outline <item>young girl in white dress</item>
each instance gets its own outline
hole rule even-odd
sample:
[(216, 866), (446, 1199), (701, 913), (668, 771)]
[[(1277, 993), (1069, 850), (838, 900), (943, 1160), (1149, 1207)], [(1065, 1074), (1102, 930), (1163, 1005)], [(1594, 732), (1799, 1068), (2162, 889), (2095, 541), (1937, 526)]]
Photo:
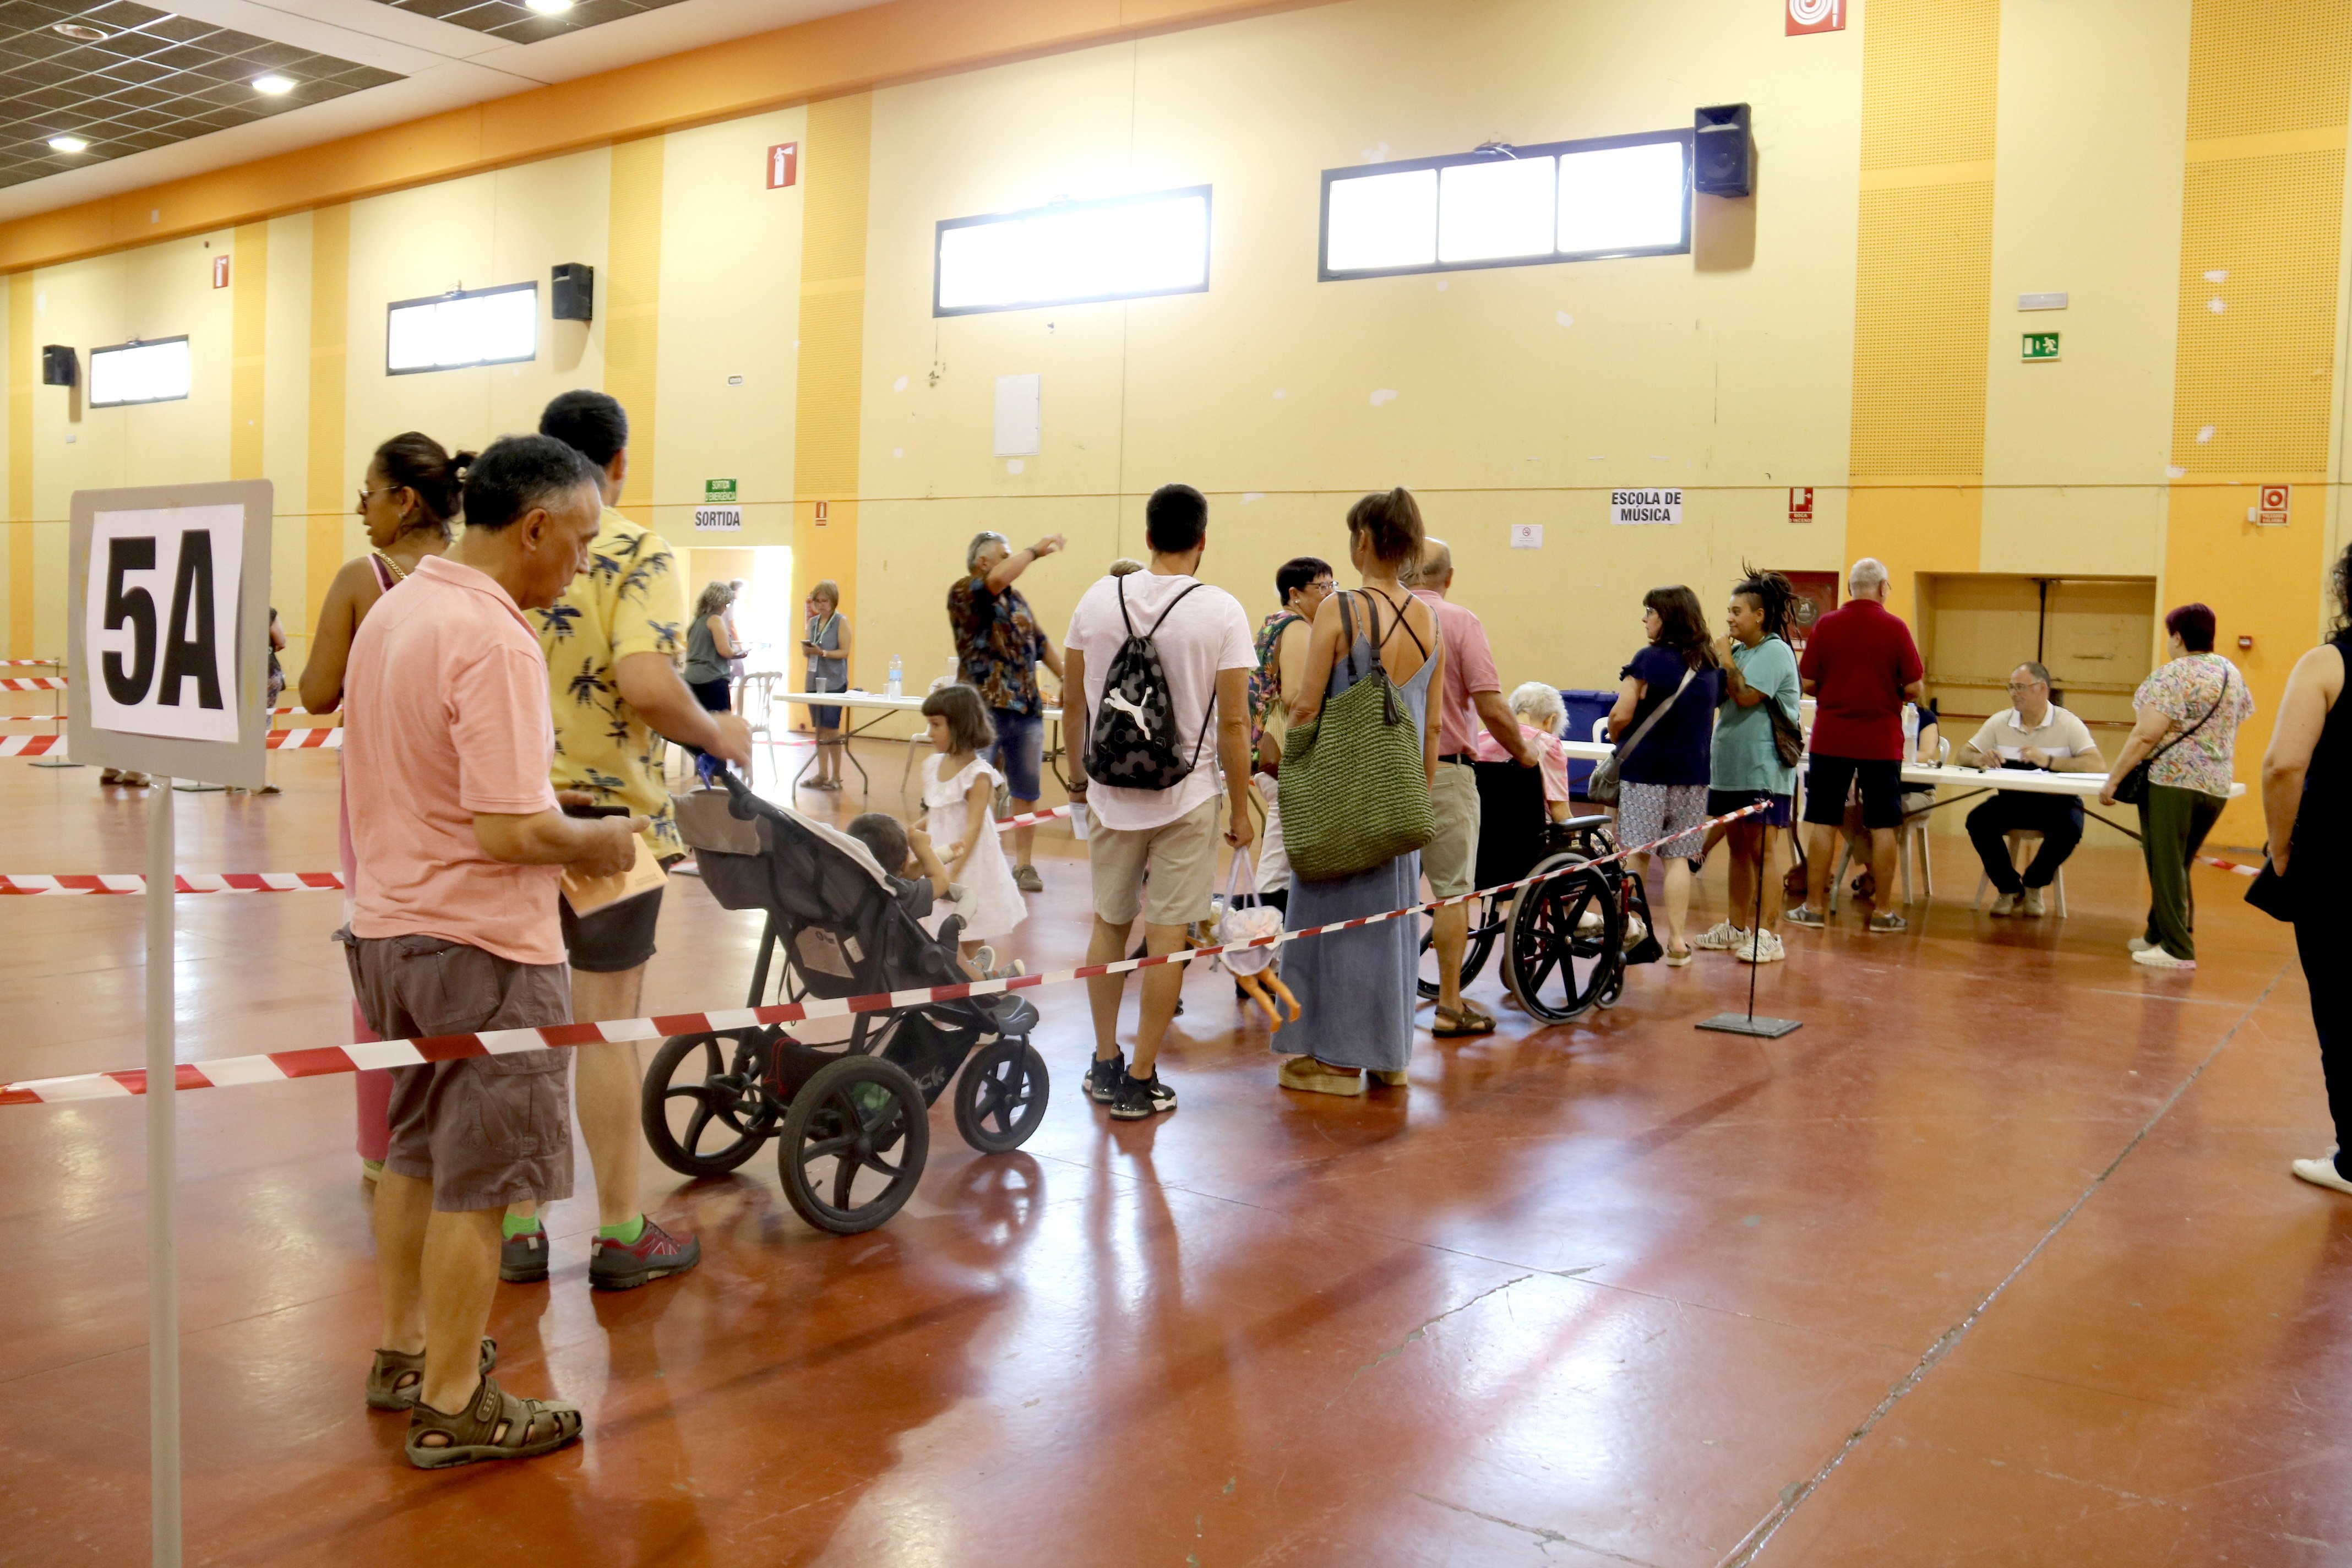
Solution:
[(928, 833), (940, 849), (949, 879), (965, 887), (966, 900), (956, 910), (965, 917), (960, 950), (971, 958), (985, 941), (1010, 933), (1025, 917), (1025, 907), (992, 819), (995, 793), (1003, 780), (981, 755), (993, 742), (992, 724), (977, 691), (968, 685), (950, 684), (930, 692), (921, 706), (934, 753), (922, 763), (923, 798)]

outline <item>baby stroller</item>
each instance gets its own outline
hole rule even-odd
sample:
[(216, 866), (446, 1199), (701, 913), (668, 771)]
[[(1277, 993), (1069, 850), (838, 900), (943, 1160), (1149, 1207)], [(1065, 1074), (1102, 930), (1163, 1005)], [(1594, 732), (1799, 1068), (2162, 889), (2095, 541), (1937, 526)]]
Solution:
[[(1546, 809), (1540, 771), (1507, 761), (1475, 763), (1481, 813), (1474, 886), (1487, 889), (1542, 872), (1559, 874), (1516, 894), (1480, 898), (1469, 904), (1469, 929), (1460, 979), (1471, 984), (1500, 942), (1506, 984), (1532, 1015), (1548, 1022), (1569, 1022), (1596, 1005), (1612, 1007), (1622, 996), (1627, 965), (1664, 956), (1654, 939), (1642, 879), (1625, 874), (1622, 863), (1587, 864), (1614, 851), (1609, 817), (1598, 814), (1554, 823)], [(1424, 930), (1419, 993), (1426, 1000), (1439, 995), (1432, 931)], [(1629, 929), (1643, 932), (1629, 951), (1624, 939)]]
[[(954, 1121), (967, 1142), (984, 1152), (1006, 1152), (1026, 1142), (1043, 1120), (1050, 1093), (1046, 1065), (1027, 1038), (1039, 1016), (1025, 999), (999, 994), (855, 1015), (846, 1041), (807, 1045), (778, 1025), (671, 1037), (657, 1050), (644, 1082), (640, 1114), (648, 1142), (666, 1165), (689, 1176), (714, 1176), (735, 1169), (776, 1138), (782, 1184), (794, 1210), (812, 1226), (836, 1234), (858, 1234), (885, 1223), (912, 1194), (928, 1156), (929, 1108), (954, 1079)], [(721, 772), (724, 788), (676, 797), (679, 826), (707, 886), (722, 908), (768, 912), (747, 1005), (764, 1004), (777, 952), (788, 1000), (827, 999), (967, 983), (955, 957), (961, 918), (950, 916), (935, 940), (917, 921), (929, 911), (929, 885), (894, 883), (856, 839), (753, 795), (739, 777)]]

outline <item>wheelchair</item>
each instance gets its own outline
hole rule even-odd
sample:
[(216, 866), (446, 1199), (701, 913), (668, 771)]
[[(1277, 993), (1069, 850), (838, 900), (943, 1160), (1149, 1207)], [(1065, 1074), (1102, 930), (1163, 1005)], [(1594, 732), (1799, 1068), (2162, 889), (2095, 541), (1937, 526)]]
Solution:
[[(1469, 903), (1469, 929), (1461, 979), (1466, 987), (1500, 947), (1504, 983), (1531, 1015), (1549, 1023), (1570, 1022), (1596, 1006), (1613, 1007), (1622, 997), (1627, 966), (1664, 955), (1654, 939), (1642, 881), (1615, 861), (1593, 864), (1615, 851), (1612, 822), (1606, 815), (1591, 815), (1555, 824), (1547, 811), (1539, 771), (1506, 761), (1475, 763), (1482, 819), (1473, 885), (1485, 889), (1541, 874), (1547, 879), (1512, 894), (1482, 896)], [(1429, 1001), (1439, 995), (1432, 917), (1424, 915), (1419, 994)], [(1627, 931), (1641, 932), (1628, 951)]]
[[(1005, 1153), (1025, 1142), (1043, 1121), (1051, 1089), (1045, 1062), (1028, 1039), (1039, 1015), (1025, 999), (1001, 993), (854, 1015), (846, 1044), (806, 1045), (780, 1026), (752, 1026), (670, 1037), (657, 1049), (642, 1084), (641, 1125), (657, 1158), (681, 1174), (709, 1178), (734, 1170), (777, 1140), (781, 1182), (792, 1207), (814, 1227), (844, 1236), (882, 1226), (911, 1197), (928, 1158), (929, 1109), (953, 1080), (955, 1125), (967, 1142), (984, 1153)], [(961, 984), (969, 978), (955, 961), (961, 918), (950, 917), (935, 939), (917, 922), (930, 910), (930, 887), (890, 879), (856, 839), (756, 795), (730, 773), (719, 773), (726, 788), (675, 797), (682, 837), (696, 852), (702, 880), (722, 908), (767, 911), (746, 1006), (764, 1005), (779, 952), (787, 999), (832, 998)]]

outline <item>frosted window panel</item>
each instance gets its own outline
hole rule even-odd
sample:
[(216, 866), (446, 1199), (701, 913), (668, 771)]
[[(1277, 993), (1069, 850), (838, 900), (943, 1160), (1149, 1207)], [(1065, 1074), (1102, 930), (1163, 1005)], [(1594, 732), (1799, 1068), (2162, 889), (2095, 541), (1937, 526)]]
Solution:
[(1554, 216), (1555, 159), (1540, 157), (1453, 165), (1444, 168), (1439, 195), (1438, 257), (1443, 263), (1456, 263), (1549, 255), (1554, 250)]
[(92, 407), (186, 398), (191, 392), (192, 363), (187, 341), (180, 340), (92, 353), (89, 394)]
[(1020, 300), (1026, 225), (1017, 219), (1003, 222), (964, 226), (943, 231), (940, 261), (940, 305), (943, 310), (1013, 304)]
[(530, 359), (536, 355), (537, 289), (516, 289), (482, 297), (475, 302), (482, 308), (479, 332), (480, 359), (491, 361)]
[(1677, 247), (1684, 242), (1687, 203), (1682, 144), (1678, 141), (1644, 143), (1559, 156), (1558, 249), (1573, 254)]
[(1187, 197), (1105, 209), (1117, 219), (1121, 291), (1151, 292), (1197, 289), (1206, 282), (1208, 259), (1207, 204), (1201, 196)]
[(402, 371), (427, 368), (435, 364), (433, 336), (438, 307), (429, 303), (393, 310), (389, 315), (387, 363), (390, 370)]
[(1325, 268), (1332, 272), (1371, 270), (1431, 265), (1435, 261), (1437, 247), (1437, 170), (1423, 169), (1333, 181), (1329, 186)]

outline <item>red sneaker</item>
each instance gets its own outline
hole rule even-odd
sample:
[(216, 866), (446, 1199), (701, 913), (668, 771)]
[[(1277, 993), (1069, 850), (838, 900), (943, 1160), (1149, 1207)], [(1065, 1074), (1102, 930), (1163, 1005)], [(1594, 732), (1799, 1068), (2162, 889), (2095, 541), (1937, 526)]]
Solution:
[(629, 1290), (657, 1279), (690, 1270), (700, 1261), (699, 1242), (690, 1237), (674, 1236), (646, 1216), (641, 1233), (635, 1243), (624, 1243), (599, 1236), (593, 1240), (589, 1280), (593, 1289)]

